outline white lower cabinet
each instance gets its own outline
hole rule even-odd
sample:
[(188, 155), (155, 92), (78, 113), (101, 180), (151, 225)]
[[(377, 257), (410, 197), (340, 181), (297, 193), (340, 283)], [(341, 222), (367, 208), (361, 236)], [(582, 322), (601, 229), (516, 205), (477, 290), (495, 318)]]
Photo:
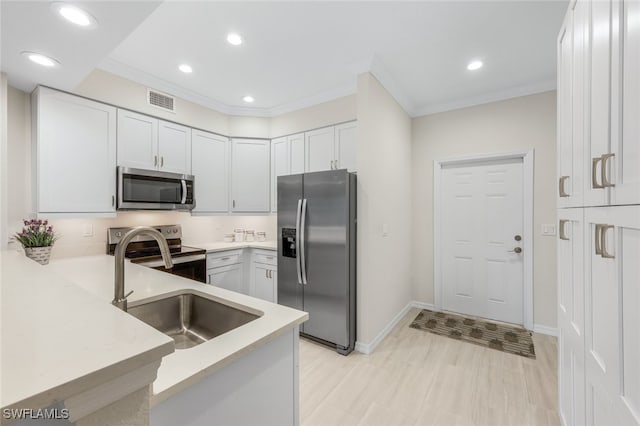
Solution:
[(207, 284), (213, 285), (233, 291), (272, 302), (277, 304), (277, 259), (276, 252), (272, 250), (256, 249), (234, 249), (207, 254)]
[[(559, 316), (559, 368), (560, 414), (565, 425), (640, 425), (640, 334), (638, 330), (640, 319), (640, 206), (617, 206), (566, 210), (559, 212), (559, 218), (564, 221), (560, 227), (558, 248)], [(584, 213), (584, 226), (580, 223)], [(582, 245), (579, 235), (582, 229)]]
[(272, 302), (277, 304), (277, 258), (275, 252), (271, 251), (261, 250), (254, 249), (251, 258), (251, 271), (249, 291), (249, 295), (258, 298)]

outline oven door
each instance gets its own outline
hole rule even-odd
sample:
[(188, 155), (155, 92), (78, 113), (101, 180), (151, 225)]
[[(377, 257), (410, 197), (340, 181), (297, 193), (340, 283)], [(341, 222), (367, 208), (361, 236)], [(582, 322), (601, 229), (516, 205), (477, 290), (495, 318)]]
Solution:
[(148, 170), (118, 167), (118, 210), (137, 210), (141, 209), (160, 210), (191, 210), (195, 205), (193, 198), (194, 176)]
[(158, 270), (194, 280), (199, 282), (206, 283), (206, 255), (188, 255), (190, 256), (172, 257), (173, 264), (173, 268), (167, 270), (164, 268), (164, 264), (162, 260), (144, 261), (137, 261), (136, 264), (149, 267)]

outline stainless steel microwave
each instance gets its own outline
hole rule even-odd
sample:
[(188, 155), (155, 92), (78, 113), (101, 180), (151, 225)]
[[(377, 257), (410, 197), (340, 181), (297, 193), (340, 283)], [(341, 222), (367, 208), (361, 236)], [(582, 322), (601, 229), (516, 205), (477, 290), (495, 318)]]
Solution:
[(117, 177), (118, 181), (118, 196), (117, 210), (190, 210), (195, 207), (194, 192), (194, 176), (190, 175), (124, 167), (118, 167)]

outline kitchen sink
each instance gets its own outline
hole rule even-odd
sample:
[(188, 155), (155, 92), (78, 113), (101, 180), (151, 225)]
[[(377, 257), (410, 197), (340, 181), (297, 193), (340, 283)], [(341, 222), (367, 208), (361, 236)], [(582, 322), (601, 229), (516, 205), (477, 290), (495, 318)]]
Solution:
[(174, 339), (176, 349), (185, 349), (193, 347), (234, 329), (258, 318), (260, 316), (190, 293), (186, 293), (138, 305), (129, 307), (127, 312), (137, 318)]

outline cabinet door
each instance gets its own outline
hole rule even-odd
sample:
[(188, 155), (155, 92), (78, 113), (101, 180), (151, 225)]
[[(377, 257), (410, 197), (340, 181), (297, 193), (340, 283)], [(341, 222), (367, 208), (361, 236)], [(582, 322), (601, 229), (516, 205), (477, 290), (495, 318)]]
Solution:
[(612, 133), (617, 133), (617, 120), (612, 120), (612, 95), (618, 92), (612, 92), (613, 83), (612, 78), (612, 53), (616, 50), (612, 48), (612, 42), (618, 38), (612, 36), (612, 30), (619, 27), (613, 24), (612, 1), (596, 1), (589, 4), (592, 9), (590, 21), (591, 35), (590, 82), (590, 98), (589, 119), (587, 124), (590, 128), (589, 137), (585, 139), (585, 159), (587, 167), (585, 171), (585, 178), (584, 206), (600, 206), (609, 204), (609, 189), (605, 186), (602, 179), (603, 155), (610, 152), (610, 142)]
[(357, 172), (357, 122), (352, 122), (336, 126), (335, 129), (335, 151), (336, 169), (346, 169), (350, 172)]
[(585, 216), (586, 229), (585, 238), (586, 329), (585, 340), (587, 412), (587, 424), (600, 425), (616, 424), (640, 425), (640, 355), (640, 334), (637, 329), (640, 322), (640, 281), (640, 206), (612, 207), (586, 209)]
[(277, 177), (290, 174), (289, 153), (290, 152), (289, 147), (288, 139), (285, 137), (271, 140), (271, 212), (277, 212)]
[(640, 204), (640, 63), (640, 2), (636, 1), (615, 2), (622, 10), (622, 48), (621, 52), (622, 72), (622, 131), (621, 138), (616, 139), (611, 151), (615, 156), (611, 159), (615, 185), (612, 189), (612, 200), (615, 205), (630, 204)]
[(293, 135), (287, 137), (288, 142), (290, 151), (290, 174), (300, 174), (305, 172), (305, 137), (303, 132), (299, 134)]
[(228, 138), (197, 130), (192, 130), (192, 173), (195, 177), (195, 185), (194, 192), (196, 203), (193, 213), (223, 213), (228, 211), (228, 176), (229, 142)]
[(159, 121), (158, 140), (159, 164), (159, 170), (170, 172), (185, 174), (191, 174), (191, 129), (188, 127), (164, 121)]
[(277, 280), (272, 266), (267, 265), (254, 262), (252, 270), (252, 287), (250, 291), (251, 296), (276, 303), (276, 291), (275, 284)]
[(207, 272), (207, 283), (219, 287), (240, 293), (245, 293), (243, 283), (243, 264), (236, 264), (234, 265), (226, 266), (208, 269)]
[(305, 133), (305, 172), (311, 172), (329, 170), (333, 169), (334, 153), (334, 127), (329, 127)]
[(117, 136), (117, 164), (120, 166), (147, 169), (157, 169), (159, 160), (158, 155), (158, 120), (154, 118), (122, 109), (118, 109)]
[(587, 67), (588, 63), (589, 25), (589, 3), (584, 0), (580, 0), (575, 3), (573, 11), (569, 11), (564, 30), (559, 40), (559, 62), (561, 101), (559, 106), (561, 127), (560, 132), (560, 140), (558, 148), (559, 200), (558, 207), (577, 207), (583, 205), (584, 179), (585, 162), (583, 157), (585, 141), (585, 114), (587, 110), (588, 92)]
[(232, 212), (270, 212), (270, 204), (269, 189), (270, 185), (270, 169), (269, 165), (270, 149), (270, 141), (266, 140), (234, 139), (232, 143)]
[(34, 96), (36, 116), (37, 176), (37, 208), (39, 213), (115, 213), (116, 175), (116, 109), (110, 106), (67, 94), (40, 87)]
[(558, 317), (559, 339), (558, 353), (559, 375), (558, 379), (559, 387), (559, 413), (565, 425), (585, 425), (585, 380), (584, 337), (585, 332), (584, 313), (584, 209), (563, 209), (558, 211), (558, 242), (557, 246), (558, 260)]

